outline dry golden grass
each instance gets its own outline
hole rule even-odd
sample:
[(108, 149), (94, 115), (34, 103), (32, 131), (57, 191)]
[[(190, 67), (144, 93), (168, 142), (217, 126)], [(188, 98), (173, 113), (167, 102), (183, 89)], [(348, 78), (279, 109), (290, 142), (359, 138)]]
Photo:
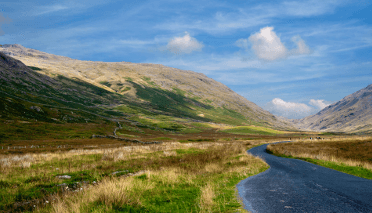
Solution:
[(74, 212), (76, 213), (85, 212), (84, 209), (90, 204), (94, 202), (100, 203), (107, 208), (103, 210), (110, 211), (114, 205), (119, 206), (125, 205), (125, 204), (134, 206), (141, 205), (141, 197), (143, 193), (147, 190), (154, 188), (154, 184), (151, 182), (138, 180), (133, 177), (127, 177), (124, 182), (123, 179), (105, 179), (97, 186), (85, 191), (81, 193), (72, 194), (68, 194), (63, 197), (59, 197), (53, 205), (53, 212), (59, 213)]
[(310, 158), (315, 159), (329, 161), (337, 163), (343, 163), (350, 166), (357, 166), (362, 167), (368, 169), (372, 171), (372, 137), (353, 137), (343, 138), (339, 137), (337, 138), (329, 138), (321, 140), (298, 140), (292, 143), (285, 144), (287, 143), (280, 144), (268, 145), (267, 149), (274, 153), (288, 155), (296, 157)]
[[(151, 191), (158, 184), (168, 187), (173, 188), (180, 183), (196, 186), (200, 188), (200, 194), (198, 200), (198, 204), (200, 212), (209, 212), (216, 211), (215, 206), (217, 205), (215, 199), (216, 198), (215, 183), (210, 181), (201, 183), (198, 178), (208, 174), (210, 175), (219, 174), (223, 172), (232, 176), (238, 174), (242, 177), (248, 174), (257, 173), (261, 166), (257, 166), (257, 163), (265, 164), (261, 160), (246, 153), (246, 146), (239, 142), (234, 143), (222, 143), (218, 144), (208, 143), (193, 143), (187, 144), (173, 143), (155, 148), (152, 146), (134, 147), (123, 149), (101, 150), (95, 150), (99, 152), (114, 156), (108, 160), (114, 161), (116, 154), (131, 150), (123, 159), (127, 159), (141, 155), (145, 156), (145, 153), (151, 153), (161, 151), (159, 156), (164, 156), (163, 152), (170, 152), (173, 156), (178, 154), (174, 151), (169, 151), (170, 149), (181, 148), (189, 148), (208, 149), (208, 152), (201, 154), (184, 155), (181, 159), (181, 162), (186, 164), (193, 163), (195, 168), (184, 167), (178, 162), (173, 162), (165, 165), (158, 170), (147, 170), (136, 175), (145, 175), (144, 179), (133, 176), (122, 178), (106, 178), (101, 181), (98, 186), (92, 187), (81, 192), (65, 194), (57, 197), (55, 202), (52, 205), (52, 212), (86, 212), (93, 203), (103, 206), (98, 212), (112, 211), (115, 206), (121, 206), (125, 205), (136, 206), (143, 206), (142, 199), (143, 193)], [(64, 158), (68, 155), (75, 156), (75, 154), (87, 154), (83, 152), (66, 153), (59, 158)], [(52, 153), (53, 156), (44, 156), (44, 160), (55, 157), (59, 154)], [(156, 156), (151, 156), (149, 160), (155, 160)], [(229, 169), (224, 168), (227, 164)]]
[(149, 153), (159, 151), (163, 151), (165, 156), (171, 156), (175, 154), (175, 152), (171, 150), (179, 149), (192, 148), (205, 149), (209, 148), (213, 146), (221, 146), (225, 143), (191, 143), (167, 142), (157, 145), (141, 145), (127, 146), (115, 148), (97, 149), (81, 149), (73, 150), (66, 152), (42, 153), (31, 154), (21, 155), (0, 155), (0, 170), (4, 173), (11, 171), (12, 167), (30, 167), (31, 164), (51, 161), (54, 160), (62, 160), (71, 158), (75, 156), (80, 156), (96, 154), (103, 154), (103, 160), (111, 161), (126, 160), (132, 159), (134, 157), (140, 157), (139, 153), (142, 154)]
[(207, 183), (206, 186), (205, 186), (201, 188), (200, 203), (199, 203), (201, 211), (199, 212), (212, 212), (212, 210), (214, 203), (215, 192), (212, 183)]
[[(17, 180), (21, 185), (14, 189), (10, 187), (6, 188), (9, 198), (16, 196), (20, 188), (24, 190), (34, 190), (40, 185), (40, 189), (47, 185), (55, 186), (66, 182), (56, 177), (56, 175), (71, 175), (74, 179), (84, 171), (90, 173), (82, 179), (89, 178), (90, 184), (94, 179), (99, 182), (98, 186), (86, 188), (82, 191), (73, 193), (63, 191), (55, 191), (55, 202), (48, 198), (52, 203), (54, 212), (88, 212), (89, 206), (103, 204), (97, 212), (113, 211), (118, 206), (143, 206), (141, 195), (134, 192), (137, 188), (151, 191), (151, 187), (158, 184), (169, 189), (180, 190), (180, 184), (200, 189), (200, 194), (196, 193), (192, 203), (198, 207), (193, 207), (205, 212), (216, 211), (216, 208), (221, 208), (223, 201), (215, 201), (221, 193), (215, 190), (224, 186), (212, 185), (222, 181), (217, 178), (224, 176), (223, 182), (231, 178), (238, 180), (243, 179), (262, 170), (267, 165), (259, 159), (247, 154), (245, 149), (271, 140), (262, 140), (258, 141), (198, 142), (187, 143), (170, 142), (154, 145), (139, 145), (100, 149), (85, 149), (48, 153), (37, 153), (22, 155), (0, 155), (0, 180), (7, 184)], [(128, 176), (125, 169), (140, 176), (138, 177)], [(117, 171), (124, 172), (120, 178), (112, 174)], [(218, 180), (214, 182), (209, 177), (214, 177)], [(33, 210), (32, 201), (29, 208)], [(47, 199), (42, 196), (36, 199)], [(130, 183), (130, 187), (125, 184)]]

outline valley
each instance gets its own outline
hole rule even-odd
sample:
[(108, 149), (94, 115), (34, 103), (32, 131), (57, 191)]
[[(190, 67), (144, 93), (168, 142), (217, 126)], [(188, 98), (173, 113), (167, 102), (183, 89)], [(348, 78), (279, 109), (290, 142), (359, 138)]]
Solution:
[[(267, 170), (269, 166), (261, 159), (246, 153), (248, 149), (279, 141), (292, 141), (304, 149), (305, 145), (301, 141), (317, 138), (309, 141), (332, 147), (328, 141), (344, 138), (353, 142), (370, 133), (368, 103), (370, 86), (354, 95), (350, 96), (314, 115), (298, 120), (286, 120), (274, 115), (242, 97), (223, 84), (196, 72), (181, 70), (156, 64), (138, 64), (126, 62), (104, 62), (82, 61), (41, 52), (18, 45), (1, 45), (0, 50), (0, 162), (0, 211), (5, 212), (152, 212), (228, 212), (245, 211), (237, 196), (235, 186), (242, 180)], [(366, 119), (356, 124), (348, 120), (346, 125), (339, 125), (336, 118), (350, 111), (354, 109), (353, 114)], [(283, 144), (279, 151), (278, 145), (268, 146), (273, 153), (295, 157), (302, 156), (287, 150), (293, 144)], [(322, 120), (331, 120), (327, 126)], [(366, 143), (372, 139), (363, 138)], [(359, 101), (353, 101), (355, 95)], [(341, 154), (346, 151), (339, 148)], [(320, 127), (324, 123), (327, 128)]]

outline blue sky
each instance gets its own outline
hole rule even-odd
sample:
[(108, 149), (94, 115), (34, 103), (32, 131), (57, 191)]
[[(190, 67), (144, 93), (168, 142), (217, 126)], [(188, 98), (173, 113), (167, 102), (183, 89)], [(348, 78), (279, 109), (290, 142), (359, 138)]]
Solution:
[(0, 3), (0, 44), (17, 43), (29, 48), (82, 60), (114, 62), (123, 61), (138, 63), (157, 63), (169, 66), (203, 73), (212, 78), (225, 84), (244, 97), (275, 114), (291, 118), (300, 118), (317, 112), (326, 106), (372, 83), (372, 8), (371, 1), (324, 0), (294, 1), (179, 1), (175, 0), (139, 1), (53, 1), (20, 1), (14, 0)]

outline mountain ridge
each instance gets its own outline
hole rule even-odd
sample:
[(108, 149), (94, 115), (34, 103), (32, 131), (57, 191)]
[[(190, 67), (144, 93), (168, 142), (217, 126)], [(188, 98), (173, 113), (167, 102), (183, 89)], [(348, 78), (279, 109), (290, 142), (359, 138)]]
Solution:
[[(215, 109), (220, 109), (221, 116), (225, 113), (233, 115), (235, 112), (243, 116), (246, 121), (240, 124), (253, 125), (261, 125), (281, 129), (295, 129), (289, 122), (283, 121), (236, 93), (226, 86), (200, 73), (172, 68), (156, 64), (138, 64), (127, 62), (103, 62), (81, 61), (62, 56), (58, 56), (27, 48), (20, 45), (2, 45), (0, 49), (3, 53), (20, 61), (32, 69), (37, 73), (48, 76), (52, 79), (57, 79), (68, 84), (68, 80), (62, 78), (74, 79), (74, 81), (82, 81), (104, 90), (110, 93), (112, 97), (117, 97), (110, 101), (102, 102), (103, 106), (118, 106), (125, 102), (132, 101), (140, 103), (146, 103), (166, 113), (168, 109), (166, 110), (167, 105), (160, 103), (152, 96), (157, 95), (163, 100), (168, 100), (174, 105), (172, 109), (175, 113), (177, 110), (177, 100), (187, 101), (184, 104), (185, 110), (196, 111), (186, 113), (185, 115), (195, 114), (202, 120), (217, 120), (211, 111), (206, 110), (209, 106)], [(179, 97), (174, 96), (176, 93)]]
[(314, 115), (308, 116), (304, 118), (293, 121), (291, 122), (302, 130), (321, 131), (344, 132), (370, 132), (372, 129), (372, 83), (366, 87), (359, 90), (345, 97), (339, 101), (328, 106), (319, 112)]

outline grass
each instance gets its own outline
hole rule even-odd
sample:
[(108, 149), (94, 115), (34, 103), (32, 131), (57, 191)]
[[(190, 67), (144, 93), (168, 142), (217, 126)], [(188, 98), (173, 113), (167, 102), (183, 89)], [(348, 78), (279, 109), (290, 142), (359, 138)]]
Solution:
[(158, 141), (171, 140), (175, 140), (173, 138), (165, 137), (156, 137), (158, 138), (154, 138), (153, 140)]
[(280, 131), (268, 128), (263, 127), (251, 126), (239, 126), (237, 127), (228, 128), (221, 131), (224, 132), (238, 134), (252, 134), (269, 135), (274, 135), (286, 133), (284, 131)]
[(99, 83), (108, 87), (111, 87), (112, 84), (107, 81), (103, 81), (99, 82)]
[[(263, 171), (268, 168), (264, 162), (257, 158), (246, 154), (246, 149), (252, 146), (242, 142), (228, 143), (176, 143), (172, 142), (159, 145), (137, 146), (131, 146), (109, 149), (78, 150), (67, 152), (20, 155), (12, 155), (0, 156), (0, 199), (0, 211), (25, 211), (36, 210), (32, 205), (37, 205), (36, 212), (95, 212), (99, 211), (110, 212), (124, 211), (141, 212), (236, 212), (241, 206), (235, 196), (235, 186), (240, 180)], [(62, 175), (70, 175), (71, 179), (62, 180), (55, 177)], [(84, 188), (78, 192), (64, 191), (65, 185), (74, 190)], [(93, 181), (99, 182), (94, 186)], [(63, 187), (57, 186), (65, 183)], [(77, 189), (73, 188), (77, 184)], [(115, 171), (119, 172), (113, 175)]]
[(34, 70), (38, 71), (43, 70), (37, 67), (31, 66), (27, 66), (33, 70)]
[(122, 89), (121, 92), (125, 92), (131, 90), (131, 87), (126, 87)]
[(368, 137), (367, 138), (357, 137), (352, 137), (350, 138), (344, 138), (320, 140), (302, 140), (292, 143), (286, 143), (270, 145), (267, 148), (268, 151), (278, 156), (294, 158), (303, 160), (340, 171), (346, 173), (360, 177), (370, 179), (372, 179), (372, 138)]
[(114, 123), (107, 123), (109, 124), (102, 123), (94, 124), (96, 123), (73, 124), (69, 123), (65, 124), (61, 124), (41, 122), (22, 123), (15, 121), (13, 121), (5, 125), (2, 125), (0, 129), (0, 135), (3, 135), (6, 139), (19, 140), (31, 140), (54, 139), (79, 139), (90, 138), (93, 134), (104, 135), (111, 133), (114, 125)]

